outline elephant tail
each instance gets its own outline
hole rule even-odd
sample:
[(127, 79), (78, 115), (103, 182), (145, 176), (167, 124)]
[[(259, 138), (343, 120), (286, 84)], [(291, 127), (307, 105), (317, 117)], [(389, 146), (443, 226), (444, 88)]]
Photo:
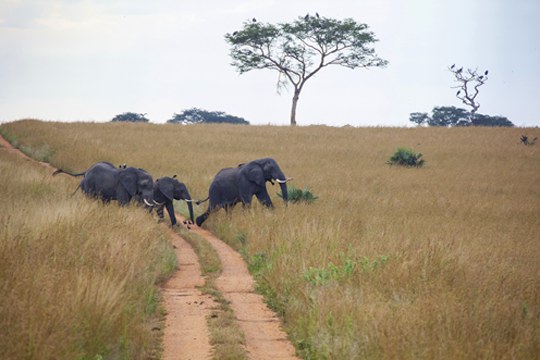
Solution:
[(61, 173), (64, 173), (74, 177), (84, 176), (86, 172), (78, 173), (71, 173), (67, 171), (60, 169), (56, 169), (58, 170), (54, 171), (52, 175), (55, 176)]
[(207, 199), (202, 200), (198, 200), (194, 203), (198, 206), (203, 203), (209, 200), (209, 197), (205, 198)]
[(77, 188), (75, 190), (71, 195), (71, 197), (73, 197), (77, 191), (81, 188), (81, 187), (80, 183)]

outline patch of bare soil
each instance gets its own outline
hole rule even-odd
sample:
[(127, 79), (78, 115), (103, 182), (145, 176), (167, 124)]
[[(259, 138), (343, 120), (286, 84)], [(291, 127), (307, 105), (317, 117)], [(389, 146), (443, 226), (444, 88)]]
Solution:
[(222, 273), (216, 282), (218, 289), (230, 303), (241, 329), (244, 333), (246, 342), (246, 349), (250, 358), (255, 360), (270, 359), (298, 359), (295, 355), (295, 350), (281, 327), (280, 321), (276, 314), (267, 307), (262, 296), (254, 292), (254, 281), (249, 272), (245, 263), (239, 253), (208, 231), (194, 226), (191, 230), (204, 238), (216, 249), (222, 264)]
[(209, 335), (206, 319), (213, 305), (213, 300), (211, 296), (202, 294), (196, 287), (204, 285), (204, 279), (201, 275), (200, 267), (197, 256), (191, 246), (181, 237), (171, 230), (172, 241), (178, 261), (179, 268), (169, 280), (163, 285), (163, 299), (166, 314), (163, 343), (163, 360), (184, 359), (209, 359), (211, 355), (211, 348), (209, 344)]
[(31, 158), (18, 149), (17, 149), (10, 144), (5, 138), (0, 135), (0, 148), (2, 148), (6, 151), (13, 154), (17, 155), (29, 161), (36, 162), (47, 168), (48, 168), (52, 170), (57, 170), (53, 166), (46, 162), (42, 162)]

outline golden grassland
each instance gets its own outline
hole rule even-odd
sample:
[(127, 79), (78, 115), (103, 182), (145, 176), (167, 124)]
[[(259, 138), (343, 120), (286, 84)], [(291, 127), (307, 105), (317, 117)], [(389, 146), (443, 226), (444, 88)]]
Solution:
[[(540, 129), (494, 128), (361, 128), (242, 126), (213, 125), (193, 126), (107, 123), (101, 124), (22, 121), (2, 125), (1, 130), (29, 153), (68, 170), (83, 171), (94, 162), (103, 160), (145, 168), (156, 177), (176, 174), (185, 182), (194, 198), (206, 198), (210, 182), (219, 169), (269, 155), (277, 160), (285, 174), (296, 179), (290, 185), (300, 188), (309, 187), (319, 199), (311, 205), (291, 204), (286, 208), (274, 194), (280, 189), (268, 186), (276, 207), (272, 212), (256, 204), (247, 211), (238, 206), (230, 216), (222, 211), (212, 216), (205, 225), (243, 253), (269, 302), (283, 317), (286, 329), (302, 357), (312, 359), (403, 358), (540, 358), (540, 145), (526, 146), (519, 144), (519, 135), (540, 136)], [(401, 168), (384, 164), (398, 147), (409, 147), (424, 154), (424, 168)], [(81, 206), (98, 206), (80, 197), (67, 198), (71, 187), (55, 178), (49, 186), (83, 215), (93, 223), (106, 221)], [(151, 222), (139, 221), (147, 231), (152, 231)], [(16, 227), (4, 241), (20, 233)], [(32, 228), (47, 227), (46, 223), (37, 223)], [(195, 209), (199, 215), (206, 207)], [(20, 213), (16, 218), (29, 219)]]
[(129, 209), (88, 200), (80, 194), (70, 196), (74, 189), (72, 179), (51, 176), (51, 171), (7, 153), (0, 151), (0, 259), (0, 358), (5, 359), (148, 359), (159, 355), (159, 333), (155, 329), (160, 323), (158, 282), (170, 274), (177, 264), (165, 228), (149, 221), (147, 212), (134, 207)]

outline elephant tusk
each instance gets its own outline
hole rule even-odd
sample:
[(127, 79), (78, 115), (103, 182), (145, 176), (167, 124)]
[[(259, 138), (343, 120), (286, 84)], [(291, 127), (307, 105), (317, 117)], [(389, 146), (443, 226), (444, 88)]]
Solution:
[(143, 199), (144, 203), (148, 206), (151, 207), (155, 206), (149, 202), (145, 199)]
[(188, 202), (186, 203), (196, 202), (199, 200), (192, 200), (184, 199), (184, 201)]
[(293, 180), (292, 176), (291, 178), (288, 178), (284, 180), (276, 179), (275, 179), (278, 183), (283, 184), (288, 182), (289, 181)]
[(165, 202), (161, 203), (159, 203), (154, 200), (153, 199), (154, 204), (158, 206), (161, 206), (165, 204)]

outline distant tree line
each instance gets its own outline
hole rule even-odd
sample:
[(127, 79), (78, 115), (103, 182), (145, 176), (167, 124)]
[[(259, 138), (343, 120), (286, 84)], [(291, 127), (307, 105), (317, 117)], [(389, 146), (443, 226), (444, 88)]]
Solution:
[(423, 125), (445, 127), (468, 126), (482, 126), (505, 127), (512, 127), (515, 125), (504, 116), (492, 116), (468, 111), (464, 109), (451, 106), (441, 106), (439, 107), (434, 107), (431, 114), (416, 112), (410, 114), (410, 121), (419, 125)]
[(149, 119), (146, 118), (146, 113), (143, 114), (131, 112), (126, 112), (115, 116), (112, 120), (112, 122), (149, 122)]
[(182, 111), (180, 114), (174, 114), (172, 119), (167, 120), (167, 123), (191, 124), (206, 123), (226, 123), (248, 125), (250, 123), (243, 118), (227, 114), (228, 113), (217, 111), (208, 111), (196, 108), (193, 108)]
[[(228, 113), (217, 111), (208, 111), (196, 108), (192, 108), (183, 111), (179, 114), (175, 113), (171, 119), (167, 120), (167, 123), (180, 124), (218, 123), (224, 123), (248, 125), (251, 124), (243, 118), (227, 114)], [(112, 120), (112, 122), (150, 122), (145, 116), (147, 114), (142, 114), (131, 112), (126, 112), (115, 116)]]

